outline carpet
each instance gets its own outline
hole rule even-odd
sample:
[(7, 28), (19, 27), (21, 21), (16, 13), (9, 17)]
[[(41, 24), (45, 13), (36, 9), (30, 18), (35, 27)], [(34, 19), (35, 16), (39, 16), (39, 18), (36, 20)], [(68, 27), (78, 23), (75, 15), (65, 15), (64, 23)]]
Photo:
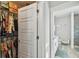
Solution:
[(63, 48), (58, 48), (57, 52), (56, 53), (55, 58), (69, 58), (69, 56), (67, 52), (67, 50), (62, 47)]

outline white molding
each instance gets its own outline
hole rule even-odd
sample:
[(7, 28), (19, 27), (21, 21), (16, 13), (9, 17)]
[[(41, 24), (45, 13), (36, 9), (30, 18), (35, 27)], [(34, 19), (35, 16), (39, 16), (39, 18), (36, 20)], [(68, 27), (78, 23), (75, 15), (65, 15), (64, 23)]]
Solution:
[[(55, 14), (51, 13), (51, 58), (54, 58), (54, 41), (53, 43), (54, 40), (53, 36), (54, 38), (54, 15)], [(52, 12), (52, 11), (51, 10), (51, 12)]]
[(71, 48), (74, 48), (74, 13), (72, 11), (71, 16)]

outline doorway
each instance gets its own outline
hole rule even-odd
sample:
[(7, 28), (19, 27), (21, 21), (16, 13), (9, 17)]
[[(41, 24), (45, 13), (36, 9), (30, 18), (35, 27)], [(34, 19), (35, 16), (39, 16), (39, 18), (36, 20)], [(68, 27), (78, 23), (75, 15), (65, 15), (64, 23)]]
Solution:
[(0, 1), (0, 57), (3, 58), (18, 58), (18, 40), (19, 42), (18, 37), (19, 39), (18, 34), (19, 31), (18, 30), (18, 19), (19, 21), (18, 16), (18, 9), (31, 4), (34, 3), (35, 3), (35, 1), (29, 2), (31, 1)]
[[(54, 40), (58, 40), (56, 41), (56, 45), (58, 42), (58, 48), (55, 44), (55, 47), (54, 44), (51, 45), (53, 50), (50, 51), (54, 52), (56, 53), (53, 55), (54, 54), (52, 52), (53, 57), (57, 58), (61, 57), (62, 58), (66, 58), (79, 57), (78, 54), (79, 56), (78, 48), (79, 50), (78, 41), (78, 31), (79, 33), (78, 28), (78, 20), (79, 22), (78, 17), (78, 11), (79, 9), (78, 8), (79, 6), (74, 6), (76, 7), (73, 7), (65, 9), (58, 11), (52, 11), (52, 22), (53, 30), (52, 28), (53, 33), (52, 36), (53, 34), (51, 41), (52, 39), (52, 43), (54, 43)], [(53, 37), (58, 37), (58, 39), (57, 39)], [(53, 48), (56, 47), (56, 49)]]

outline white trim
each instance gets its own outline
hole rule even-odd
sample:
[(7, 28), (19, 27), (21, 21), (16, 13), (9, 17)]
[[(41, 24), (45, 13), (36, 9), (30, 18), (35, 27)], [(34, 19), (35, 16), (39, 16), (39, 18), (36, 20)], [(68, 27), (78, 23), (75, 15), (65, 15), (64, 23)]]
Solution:
[[(51, 58), (54, 58), (54, 41), (53, 43), (54, 37), (53, 39), (54, 35), (54, 15), (55, 14), (51, 13)], [(52, 11), (51, 10), (51, 12), (52, 12)]]
[(74, 13), (72, 11), (71, 16), (71, 48), (74, 48)]

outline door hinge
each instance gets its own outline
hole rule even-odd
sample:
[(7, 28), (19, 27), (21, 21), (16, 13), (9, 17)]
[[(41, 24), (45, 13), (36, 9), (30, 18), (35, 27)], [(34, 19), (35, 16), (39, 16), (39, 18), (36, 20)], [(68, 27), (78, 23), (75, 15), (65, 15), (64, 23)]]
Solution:
[(37, 13), (39, 13), (39, 10), (37, 8)]
[(37, 36), (38, 41), (39, 40), (39, 36)]

